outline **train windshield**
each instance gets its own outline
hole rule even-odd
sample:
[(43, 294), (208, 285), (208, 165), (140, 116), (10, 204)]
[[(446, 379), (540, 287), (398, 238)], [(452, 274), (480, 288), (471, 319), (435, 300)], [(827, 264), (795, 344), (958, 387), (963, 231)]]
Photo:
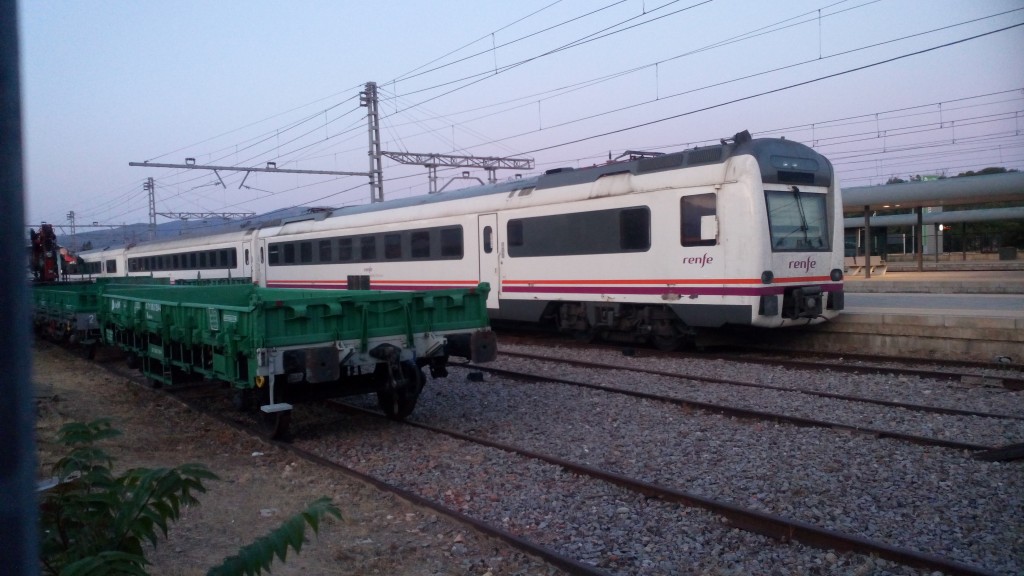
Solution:
[(828, 226), (825, 194), (800, 192), (797, 187), (787, 191), (765, 190), (772, 249), (776, 252), (793, 251), (829, 251), (831, 247)]

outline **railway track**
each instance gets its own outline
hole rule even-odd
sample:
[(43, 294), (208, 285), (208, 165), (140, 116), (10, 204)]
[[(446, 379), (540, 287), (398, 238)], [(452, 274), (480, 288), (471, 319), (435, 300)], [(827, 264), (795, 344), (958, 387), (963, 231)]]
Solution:
[(827, 370), (839, 373), (862, 374), (891, 374), (956, 382), (966, 386), (1001, 387), (1013, 391), (1024, 391), (1024, 373), (1020, 364), (1013, 365), (936, 359), (920, 360), (849, 354), (801, 353), (801, 358), (793, 358), (793, 354), (750, 347), (729, 346), (726, 352), (716, 351), (693, 352), (689, 351), (663, 351), (648, 347), (625, 346), (606, 343), (582, 343), (560, 335), (545, 332), (501, 331), (502, 345), (532, 345), (586, 350), (601, 349), (617, 354), (642, 355), (647, 358), (670, 359), (691, 359), (706, 362), (721, 361), (807, 370)]
[[(795, 386), (755, 383), (742, 380), (695, 375), (671, 371), (631, 367), (587, 360), (558, 358), (531, 353), (502, 351), (502, 357), (523, 360), (539, 369), (531, 370), (501, 368), (502, 360), (491, 366), (466, 365), (472, 369), (526, 381), (550, 382), (667, 403), (674, 405), (742, 418), (824, 428), (847, 429), (882, 438), (892, 438), (919, 444), (980, 452), (979, 457), (989, 457), (997, 451), (1009, 458), (1020, 458), (1019, 451), (1005, 451), (1007, 442), (996, 443), (968, 442), (963, 440), (922, 435), (896, 429), (858, 424), (859, 419), (871, 419), (860, 411), (847, 420), (828, 420), (815, 416), (789, 412), (784, 404), (776, 411), (755, 408), (756, 401), (748, 401), (739, 406), (737, 398), (747, 400), (729, 389), (749, 388), (772, 392), (792, 393), (834, 401), (880, 406), (887, 409), (957, 417), (978, 422), (977, 428), (988, 428), (987, 420), (1007, 422), (1024, 422), (1024, 416), (884, 400), (868, 397), (826, 392)], [(612, 374), (623, 372), (648, 377), (657, 377), (661, 384), (657, 386), (635, 385), (632, 377), (604, 378), (620, 382), (612, 385), (593, 383), (590, 378), (575, 376), (565, 377), (555, 376), (562, 364), (586, 371), (600, 371)], [(709, 384), (716, 385), (717, 394), (707, 389), (701, 390), (699, 399), (671, 385), (680, 382), (691, 384)], [(933, 427), (929, 421), (915, 420), (903, 417), (898, 423), (917, 424), (918, 428)], [(1004, 437), (997, 432), (991, 436)], [(1022, 434), (1019, 426), (1013, 426)]]
[[(379, 417), (375, 411), (348, 406), (344, 410), (352, 415), (336, 420), (314, 408), (311, 413), (304, 410), (298, 417), (322, 439), (302, 440), (303, 425), (299, 424), (299, 438), (288, 448), (300, 457), (337, 469), (485, 532), (572, 574), (634, 574), (659, 572), (638, 567), (638, 560), (607, 553), (613, 560), (600, 562), (562, 542), (545, 539), (543, 532), (558, 530), (529, 523), (504, 522), (491, 513), (477, 509), (477, 502), (488, 508), (491, 496), (503, 501), (502, 486), (484, 486), (487, 496), (478, 493), (462, 499), (461, 492), (469, 489), (456, 478), (446, 483), (434, 473), (446, 466), (434, 456), (427, 465), (418, 461), (437, 444), (449, 444), (443, 452), (454, 460), (468, 453), (486, 454), (471, 458), (470, 468), (485, 462), (491, 476), (499, 479), (542, 464), (563, 471), (550, 473), (553, 483), (568, 473), (574, 477), (574, 491), (590, 495), (612, 490), (611, 500), (623, 504), (617, 509), (653, 507), (673, 518), (672, 509), (699, 509), (709, 514), (697, 530), (726, 530), (721, 537), (737, 527), (748, 534), (768, 536), (757, 545), (791, 550), (793, 541), (816, 548), (846, 551), (862, 556), (839, 555), (839, 562), (871, 562), (870, 557), (883, 558), (898, 565), (951, 574), (994, 574), (985, 568), (905, 547), (739, 505), (733, 502), (641, 479), (634, 474), (618, 472), (558, 455), (423, 421), (400, 427)], [(199, 386), (177, 393), (181, 397), (201, 399), (208, 404), (211, 394)], [(234, 427), (246, 425), (235, 416), (213, 414)], [(337, 448), (334, 438), (342, 431), (350, 432), (341, 442), (349, 447)], [(892, 573), (919, 573), (903, 571), (895, 564), (883, 570)], [(422, 434), (426, 431), (449, 438), (443, 442)], [(578, 487), (579, 477), (587, 479), (586, 488)], [(359, 439), (352, 438), (351, 430), (358, 430)], [(611, 487), (593, 488), (591, 482)], [(506, 471), (494, 463), (499, 462), (508, 467)], [(405, 476), (394, 478), (404, 468)], [(694, 513), (684, 513), (691, 520)]]
[[(815, 526), (810, 524), (739, 506), (729, 502), (662, 486), (624, 475), (584, 465), (562, 458), (424, 423), (407, 422), (408, 425), (459, 440), (518, 455), (528, 459), (542, 461), (564, 469), (572, 473), (615, 485), (643, 496), (688, 507), (700, 508), (721, 516), (730, 526), (767, 536), (781, 543), (795, 541), (815, 548), (830, 549), (877, 556), (904, 565), (931, 570), (939, 570), (947, 574), (991, 574), (985, 570), (937, 556)], [(377, 417), (384, 417), (377, 412), (349, 404), (341, 404), (344, 408)]]

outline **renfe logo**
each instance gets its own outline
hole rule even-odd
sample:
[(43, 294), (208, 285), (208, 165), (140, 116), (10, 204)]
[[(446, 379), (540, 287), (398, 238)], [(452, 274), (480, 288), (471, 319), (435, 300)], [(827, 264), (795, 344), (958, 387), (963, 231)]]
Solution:
[(816, 261), (811, 257), (807, 257), (807, 259), (800, 261), (792, 261), (788, 264), (789, 269), (804, 270), (810, 270), (816, 268)]
[(682, 260), (682, 264), (687, 264), (694, 265), (699, 264), (702, 269), (705, 265), (713, 262), (713, 257), (711, 257), (706, 253), (699, 257), (684, 257)]

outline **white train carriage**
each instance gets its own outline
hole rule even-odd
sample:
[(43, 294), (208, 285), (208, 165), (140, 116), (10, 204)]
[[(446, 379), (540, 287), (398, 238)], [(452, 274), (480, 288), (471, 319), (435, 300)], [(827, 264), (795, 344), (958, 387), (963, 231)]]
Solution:
[(155, 241), (122, 248), (84, 252), (78, 256), (86, 263), (80, 276), (86, 277), (137, 276), (167, 277), (172, 283), (183, 281), (246, 278), (258, 281), (259, 274), (252, 249), (257, 233), (254, 228), (230, 233)]
[(719, 145), (575, 170), (553, 170), (539, 177), (441, 194), (349, 208), (258, 231), (260, 284), (278, 287), (413, 289), (469, 286), (485, 280), (493, 286), (488, 303), (493, 319), (553, 324), (562, 330), (585, 335), (623, 335), (671, 346), (698, 328), (731, 324), (777, 327), (818, 323), (834, 316), (843, 308), (841, 198), (829, 160), (804, 145), (782, 139), (755, 139), (745, 132)]
[(77, 281), (93, 278), (125, 276), (126, 266), (123, 247), (92, 250), (78, 254), (75, 266), (71, 267), (68, 275), (68, 279)]
[(241, 231), (191, 238), (185, 238), (142, 244), (126, 249), (125, 254), (128, 275), (151, 275), (155, 277), (167, 277), (172, 282), (202, 279), (252, 278), (254, 274), (254, 261), (251, 249), (256, 230), (239, 230)]

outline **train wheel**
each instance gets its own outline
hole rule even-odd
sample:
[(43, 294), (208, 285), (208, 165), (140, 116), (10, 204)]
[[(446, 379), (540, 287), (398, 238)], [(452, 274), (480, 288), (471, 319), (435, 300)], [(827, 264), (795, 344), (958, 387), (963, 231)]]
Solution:
[(261, 412), (263, 426), (266, 433), (272, 440), (282, 440), (287, 438), (289, 433), (292, 410), (284, 410), (279, 412), (267, 413)]
[(379, 384), (377, 395), (378, 399), (378, 405), (388, 418), (396, 420), (402, 420), (412, 413), (418, 399), (419, 394), (425, 382), (425, 377), (421, 369), (411, 362), (402, 362), (400, 365), (402, 382), (397, 382), (389, 376), (387, 381)]

